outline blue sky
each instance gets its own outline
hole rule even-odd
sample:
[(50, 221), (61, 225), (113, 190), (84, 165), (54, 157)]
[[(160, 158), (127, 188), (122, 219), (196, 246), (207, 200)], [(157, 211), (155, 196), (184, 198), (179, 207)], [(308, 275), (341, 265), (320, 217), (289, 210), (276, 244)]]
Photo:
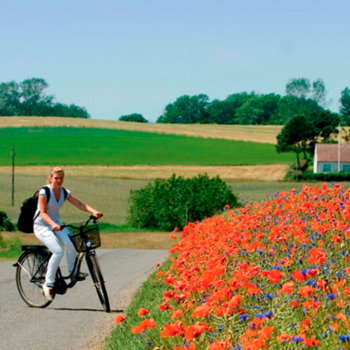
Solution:
[(223, 100), (230, 94), (244, 91), (262, 93), (285, 93), (285, 86), (290, 78), (305, 77), (313, 81), (319, 78), (324, 79), (331, 110), (338, 111), (340, 93), (346, 87), (350, 87), (350, 27), (349, 22), (350, 0), (172, 0), (0, 0), (0, 82), (17, 81), (35, 77), (45, 79), (49, 84), (48, 93), (53, 94), (56, 102), (85, 106), (93, 119), (118, 120), (121, 115), (139, 113), (153, 123), (162, 113), (166, 105), (183, 95), (207, 94), (211, 100), (218, 99)]

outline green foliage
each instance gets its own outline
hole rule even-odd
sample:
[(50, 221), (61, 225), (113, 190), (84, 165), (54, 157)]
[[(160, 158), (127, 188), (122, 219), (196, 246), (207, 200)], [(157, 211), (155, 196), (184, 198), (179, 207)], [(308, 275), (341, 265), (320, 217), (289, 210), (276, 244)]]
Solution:
[(110, 165), (133, 165), (137, 164), (156, 165), (226, 165), (290, 163), (293, 159), (292, 154), (277, 154), (274, 145), (258, 143), (217, 139), (212, 139), (122, 130), (64, 127), (33, 127), (29, 128), (0, 128), (0, 165), (7, 165), (11, 163), (10, 153), (11, 147), (15, 146), (16, 156), (16, 165), (49, 165), (53, 164), (72, 165), (91, 165), (95, 164)]
[(135, 113), (128, 115), (124, 115), (119, 118), (120, 121), (132, 122), (147, 123), (149, 122), (142, 116), (143, 115), (136, 113)]
[(15, 230), (15, 226), (13, 225), (11, 221), (8, 217), (7, 215), (4, 211), (0, 211), (0, 231), (13, 231)]
[(326, 91), (324, 82), (322, 79), (318, 79), (311, 83), (309, 79), (305, 78), (294, 78), (289, 80), (289, 81), (286, 85), (286, 91), (287, 95), (296, 97), (302, 99), (311, 99), (317, 103), (318, 105), (322, 106), (326, 105)]
[(306, 172), (298, 174), (295, 174), (293, 177), (294, 180), (303, 181), (324, 181), (328, 182), (337, 181), (350, 181), (350, 173), (346, 173), (342, 171), (341, 172), (331, 173), (332, 172), (324, 173), (314, 173), (310, 171), (306, 171)]
[(344, 125), (350, 125), (350, 90), (349, 88), (345, 88), (341, 93), (340, 104), (340, 112), (341, 120)]
[(162, 179), (158, 179), (139, 190), (130, 191), (130, 205), (128, 221), (131, 225), (143, 228), (155, 228), (170, 231), (176, 228), (181, 229), (189, 222), (195, 222), (211, 216), (224, 209), (225, 205), (232, 207), (236, 207), (238, 203), (237, 199), (230, 188), (218, 177), (210, 179), (207, 175), (199, 175), (191, 179), (187, 179), (173, 175), (170, 179), (166, 180)]
[(313, 113), (301, 115), (296, 115), (289, 118), (281, 132), (277, 137), (277, 144), (276, 148), (278, 152), (285, 152), (294, 151), (296, 155), (298, 167), (300, 169), (299, 153), (304, 153), (304, 159), (309, 160), (307, 156), (307, 151), (311, 156), (313, 155), (315, 146), (317, 142), (327, 142), (333, 134), (337, 134), (337, 128), (339, 124), (339, 115), (326, 110), (321, 110)]
[(209, 123), (222, 124), (237, 124), (236, 117), (237, 110), (242, 106), (248, 101), (254, 97), (254, 94), (249, 94), (245, 92), (229, 95), (226, 100), (221, 101), (219, 100), (215, 100), (210, 103), (208, 107), (209, 119)]
[(276, 116), (278, 112), (278, 103), (280, 99), (280, 95), (270, 94), (265, 95), (253, 95), (253, 97), (245, 102), (241, 107), (236, 110), (236, 123), (245, 125), (250, 124), (257, 125), (270, 124), (277, 120)]
[(0, 259), (10, 259), (17, 258), (21, 253), (21, 241), (17, 238), (4, 239), (4, 238), (0, 236)]
[(321, 113), (325, 111), (323, 107), (326, 105), (326, 91), (324, 83), (320, 78), (312, 83), (306, 78), (291, 79), (286, 86), (286, 91), (287, 95), (282, 97), (274, 93), (266, 94), (260, 94), (243, 92), (230, 95), (223, 101), (216, 99), (210, 102), (208, 96), (203, 94), (196, 96), (191, 96), (185, 95), (180, 97), (173, 103), (167, 105), (162, 116), (158, 118), (157, 123), (180, 123), (184, 124), (193, 123), (239, 124), (246, 125), (280, 125), (285, 124), (287, 120), (296, 115), (309, 115), (312, 113)]
[(173, 103), (167, 105), (164, 114), (158, 118), (157, 123), (178, 123), (182, 124), (199, 123), (208, 123), (208, 119), (209, 115), (207, 111), (207, 108), (209, 104), (209, 100), (208, 95), (200, 94), (195, 96), (191, 96), (185, 95), (180, 97)]
[(52, 114), (47, 114), (47, 115), (64, 117), (77, 118), (86, 118), (86, 119), (90, 118), (90, 114), (87, 112), (86, 108), (77, 106), (73, 104), (69, 105), (69, 106), (65, 104), (59, 103), (55, 103), (57, 104), (54, 104), (50, 113)]
[(32, 79), (27, 79), (20, 83), (17, 83), (13, 81), (0, 84), (0, 116), (58, 116), (69, 117), (90, 118), (90, 117), (85, 108), (74, 105), (73, 104), (69, 106), (59, 103), (54, 103), (53, 101), (54, 97), (45, 93), (49, 85), (44, 79), (38, 78), (30, 78)]

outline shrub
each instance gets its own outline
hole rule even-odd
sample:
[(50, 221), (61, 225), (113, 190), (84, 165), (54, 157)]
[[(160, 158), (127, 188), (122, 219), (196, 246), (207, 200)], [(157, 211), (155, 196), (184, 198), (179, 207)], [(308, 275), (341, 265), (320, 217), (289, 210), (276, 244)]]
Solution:
[(342, 171), (341, 172), (331, 173), (314, 173), (310, 171), (306, 171), (306, 172), (292, 175), (294, 180), (309, 181), (324, 181), (328, 182), (333, 181), (339, 182), (340, 181), (350, 181), (350, 173), (346, 173)]
[(210, 178), (206, 175), (199, 175), (193, 178), (187, 179), (173, 175), (169, 180), (158, 179), (139, 190), (131, 190), (130, 195), (130, 200), (131, 204), (129, 209), (128, 222), (132, 225), (142, 228), (153, 228), (170, 231), (176, 228), (181, 229), (189, 222), (195, 222), (211, 216), (220, 211), (227, 205), (235, 208), (238, 204), (237, 197), (233, 194), (231, 189), (218, 177)]
[(6, 213), (2, 211), (0, 211), (0, 231), (14, 231), (15, 229), (14, 225), (12, 223), (9, 218), (8, 218)]
[(149, 122), (142, 116), (143, 115), (136, 113), (135, 113), (128, 115), (124, 115), (119, 118), (120, 121), (132, 122), (147, 123)]

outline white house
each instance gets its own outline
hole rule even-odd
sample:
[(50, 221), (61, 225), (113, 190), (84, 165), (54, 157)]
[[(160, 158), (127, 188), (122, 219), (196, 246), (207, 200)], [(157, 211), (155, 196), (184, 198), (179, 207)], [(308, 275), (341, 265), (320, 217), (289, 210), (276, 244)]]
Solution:
[(350, 172), (350, 144), (316, 144), (314, 158), (314, 173), (336, 172), (341, 171), (346, 172)]

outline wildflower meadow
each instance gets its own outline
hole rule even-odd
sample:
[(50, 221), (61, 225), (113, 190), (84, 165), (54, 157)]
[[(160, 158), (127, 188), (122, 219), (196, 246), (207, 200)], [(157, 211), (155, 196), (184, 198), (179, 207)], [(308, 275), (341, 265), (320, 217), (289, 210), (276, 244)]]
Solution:
[[(350, 343), (350, 232), (349, 228), (350, 212), (350, 190), (336, 184), (331, 186), (324, 184), (320, 187), (303, 186), (302, 190), (279, 193), (272, 196), (267, 201), (246, 204), (241, 208), (233, 210), (227, 207), (221, 214), (196, 223), (189, 223), (183, 230), (180, 238), (170, 251), (172, 263), (169, 269), (158, 272), (159, 283), (166, 287), (166, 291), (159, 296), (158, 311), (168, 316), (159, 318), (145, 307), (138, 310), (139, 321), (130, 329), (134, 336), (141, 338), (145, 349), (204, 350), (238, 349), (247, 350), (270, 349), (350, 349)], [(116, 323), (125, 322), (124, 315), (117, 315)]]

